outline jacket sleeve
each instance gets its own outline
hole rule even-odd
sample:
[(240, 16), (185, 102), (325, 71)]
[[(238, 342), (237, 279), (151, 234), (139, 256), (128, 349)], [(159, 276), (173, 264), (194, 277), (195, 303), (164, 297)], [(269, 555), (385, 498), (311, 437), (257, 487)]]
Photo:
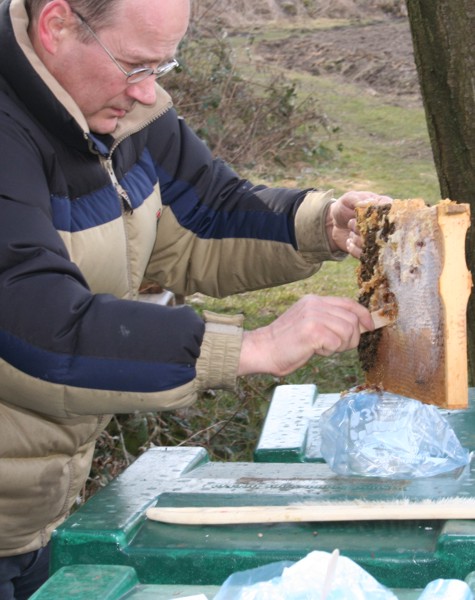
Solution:
[(331, 193), (312, 190), (280, 189), (256, 186), (238, 177), (234, 171), (221, 160), (213, 158), (206, 146), (172, 110), (160, 119), (151, 133), (149, 142), (160, 182), (164, 210), (159, 224), (156, 245), (147, 275), (151, 279), (178, 293), (187, 295), (198, 291), (216, 297), (279, 285), (307, 277), (316, 272), (324, 260), (338, 260), (346, 256), (342, 253), (331, 254), (325, 230), (325, 217), (333, 198)]
[[(65, 418), (77, 415), (122, 413), (176, 408), (192, 403), (201, 386), (229, 385), (234, 370), (229, 371), (229, 363), (236, 370), (240, 346), (240, 327), (233, 322), (222, 324), (213, 332), (213, 316), (207, 324), (188, 306), (166, 307), (117, 298), (107, 294), (93, 294), (78, 267), (70, 258), (61, 238), (52, 223), (50, 192), (46, 175), (52, 171), (55, 158), (45, 141), (40, 149), (41, 132), (30, 130), (31, 122), (21, 126), (3, 111), (0, 115), (0, 276), (0, 401), (55, 418)], [(223, 347), (228, 347), (228, 364), (216, 363), (212, 369), (206, 367), (207, 359), (212, 363)], [(197, 370), (198, 356), (203, 367)]]

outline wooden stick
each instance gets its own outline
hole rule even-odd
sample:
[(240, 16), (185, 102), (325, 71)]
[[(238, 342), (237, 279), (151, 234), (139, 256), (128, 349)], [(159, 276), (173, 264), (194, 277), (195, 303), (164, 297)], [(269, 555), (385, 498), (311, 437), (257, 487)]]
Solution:
[(394, 324), (395, 318), (385, 313), (383, 309), (372, 312), (371, 313), (372, 318), (376, 329), (389, 325)]
[(330, 559), (328, 563), (324, 582), (322, 587), (321, 596), (321, 600), (326, 600), (331, 590), (332, 585), (335, 575), (338, 561), (340, 554), (338, 549), (335, 549), (332, 553)]
[[(378, 329), (385, 326), (393, 324), (395, 320), (394, 317), (390, 316), (384, 312), (384, 309), (379, 309), (370, 313), (374, 323), (375, 329)], [(365, 327), (360, 327), (360, 333), (364, 333), (368, 331)]]
[(475, 519), (475, 498), (447, 498), (439, 500), (405, 501), (380, 502), (358, 501), (312, 504), (299, 504), (280, 506), (250, 506), (184, 507), (152, 507), (145, 512), (149, 519), (171, 524), (194, 525), (257, 524), (284, 522), (314, 522), (368, 520), (465, 519)]

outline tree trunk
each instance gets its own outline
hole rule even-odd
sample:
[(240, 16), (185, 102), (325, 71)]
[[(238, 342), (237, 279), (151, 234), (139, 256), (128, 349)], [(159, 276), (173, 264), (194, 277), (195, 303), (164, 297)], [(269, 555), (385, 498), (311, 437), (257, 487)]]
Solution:
[[(475, 46), (475, 0), (406, 0), (413, 39), (414, 53), (424, 105), (433, 154), (441, 191), (441, 197), (470, 204), (471, 212), (471, 226), (467, 238), (467, 264), (475, 281)], [(475, 293), (472, 292), (468, 305), (468, 352), (470, 381), (472, 386), (475, 381)]]

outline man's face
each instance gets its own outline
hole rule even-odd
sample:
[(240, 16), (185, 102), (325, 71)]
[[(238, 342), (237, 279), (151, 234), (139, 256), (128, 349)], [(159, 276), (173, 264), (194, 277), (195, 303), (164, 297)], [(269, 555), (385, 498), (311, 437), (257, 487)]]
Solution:
[[(155, 80), (153, 75), (138, 83), (129, 84), (125, 76), (97, 40), (92, 38), (85, 44), (71, 29), (50, 63), (49, 67), (55, 77), (73, 98), (86, 118), (91, 131), (102, 134), (111, 133), (115, 130), (120, 119), (133, 109), (137, 102), (146, 105), (152, 104), (156, 101)], [(156, 67), (174, 58), (178, 45), (187, 30), (189, 18), (189, 0), (124, 0), (117, 7), (117, 15), (112, 26), (94, 32), (126, 72), (137, 67)], [(72, 15), (79, 22), (79, 17)]]

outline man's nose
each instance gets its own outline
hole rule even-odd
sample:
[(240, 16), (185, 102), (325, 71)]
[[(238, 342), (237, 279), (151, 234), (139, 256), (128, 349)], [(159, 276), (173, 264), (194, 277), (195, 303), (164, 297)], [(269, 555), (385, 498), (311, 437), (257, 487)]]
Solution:
[(142, 104), (146, 105), (150, 105), (155, 103), (157, 95), (156, 94), (155, 78), (152, 76), (150, 76), (145, 79), (137, 83), (129, 84), (126, 89), (127, 91), (127, 95), (132, 98), (136, 101)]

